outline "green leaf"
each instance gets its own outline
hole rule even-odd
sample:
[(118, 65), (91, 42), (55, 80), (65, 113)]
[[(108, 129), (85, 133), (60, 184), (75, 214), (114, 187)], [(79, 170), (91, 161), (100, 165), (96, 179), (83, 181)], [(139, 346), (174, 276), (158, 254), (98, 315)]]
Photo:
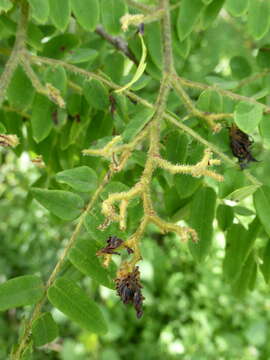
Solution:
[(122, 0), (101, 0), (100, 4), (101, 10), (101, 14), (102, 24), (108, 33), (115, 35), (120, 34), (121, 30), (120, 18), (128, 12), (127, 7), (124, 1)]
[(39, 276), (33, 275), (26, 275), (11, 279), (0, 285), (0, 311), (4, 311), (8, 309), (27, 305), (31, 305), (36, 303), (40, 300), (43, 295), (44, 291), (43, 284)]
[(246, 13), (247, 10), (249, 5), (249, 1), (247, 0), (226, 0), (226, 8), (232, 15), (237, 16), (241, 16)]
[(260, 122), (262, 118), (263, 110), (262, 105), (258, 104), (251, 104), (244, 102), (240, 102), (236, 107), (234, 113), (234, 119), (238, 127), (244, 132), (248, 134), (252, 133), (256, 128)]
[(110, 193), (123, 192), (128, 191), (129, 189), (129, 187), (125, 184), (122, 183), (118, 181), (111, 181), (105, 188), (102, 192), (100, 196), (101, 196), (102, 200), (106, 200)]
[(225, 255), (223, 263), (223, 272), (225, 277), (228, 281), (232, 283), (236, 279), (240, 272), (241, 268), (244, 263), (242, 253), (242, 248), (245, 242), (246, 237), (247, 233), (246, 229), (240, 224), (233, 224), (229, 229), (226, 238), (226, 248)]
[(151, 118), (153, 114), (153, 109), (146, 108), (144, 107), (140, 107), (142, 108), (138, 108), (135, 115), (132, 119), (126, 126), (122, 134), (123, 139), (125, 142), (129, 142), (135, 137), (136, 137), (139, 133), (145, 126)]
[(29, 79), (26, 75), (21, 66), (19, 66), (15, 71), (12, 78), (8, 88), (7, 95), (10, 105), (19, 110), (26, 110), (31, 104), (33, 100), (34, 96), (34, 89)]
[(11, 1), (9, 0), (1, 0), (0, 5), (0, 13), (2, 12), (6, 12), (10, 10), (11, 9), (13, 5)]
[(154, 64), (161, 70), (162, 70), (162, 46), (161, 31), (159, 22), (153, 22), (145, 25), (145, 40), (148, 51)]
[(258, 189), (259, 185), (250, 185), (238, 189), (234, 191), (230, 194), (225, 197), (229, 200), (238, 202), (241, 201), (247, 197), (250, 196)]
[(52, 115), (52, 104), (46, 96), (40, 94), (36, 94), (34, 100), (32, 109), (31, 122), (34, 140), (38, 143), (45, 139), (49, 135), (51, 131), (53, 126)]
[(105, 321), (101, 312), (97, 305), (93, 302), (83, 290), (74, 282), (65, 278), (60, 278), (48, 289), (48, 297), (50, 302), (58, 309), (71, 319), (77, 323), (83, 328), (89, 331), (94, 333), (103, 334), (107, 332), (107, 327)]
[(177, 25), (178, 35), (181, 41), (182, 40), (183, 40), (191, 33), (199, 18), (201, 13), (205, 6), (201, 0), (182, 0), (181, 3), (181, 7), (180, 5), (178, 20)]
[(80, 166), (82, 167), (78, 167), (71, 169), (65, 170), (56, 174), (56, 179), (58, 182), (67, 184), (73, 188), (74, 190), (82, 192), (90, 192), (96, 189), (97, 185), (97, 176), (94, 170), (86, 166)]
[(264, 69), (268, 69), (269, 68), (270, 60), (270, 45), (269, 43), (267, 44), (263, 44), (265, 45), (261, 46), (257, 54), (256, 59), (257, 63), (260, 67)]
[(56, 88), (64, 95), (65, 95), (67, 87), (67, 77), (65, 69), (62, 66), (58, 65), (54, 67), (49, 67), (46, 72), (45, 75), (46, 82), (51, 84)]
[(32, 188), (31, 192), (33, 196), (38, 202), (55, 215), (64, 220), (71, 221), (78, 217), (81, 213), (83, 209), (84, 203), (82, 199), (79, 195), (67, 191), (57, 190), (48, 190), (44, 189)]
[(50, 313), (46, 312), (40, 316), (33, 322), (32, 333), (35, 346), (42, 346), (53, 341), (57, 336), (58, 338), (58, 327)]
[(185, 174), (176, 174), (174, 177), (174, 183), (179, 196), (181, 199), (187, 198), (194, 194), (196, 190), (200, 187), (202, 183), (202, 179), (193, 177)]
[(99, 21), (99, 14), (100, 10), (99, 5), (99, 1), (97, 0), (71, 0), (71, 7), (76, 17), (79, 24), (86, 30), (90, 31), (94, 31)]
[[(117, 267), (113, 266), (109, 269), (103, 267), (101, 263), (102, 258), (98, 257), (95, 253), (103, 247), (96, 240), (90, 239), (84, 239), (76, 242), (75, 246), (70, 250), (69, 255), (69, 259), (74, 266), (85, 275), (89, 276), (96, 281), (102, 285), (112, 289), (115, 287), (114, 279), (116, 276), (116, 268)], [(106, 244), (104, 241), (104, 247)]]
[(74, 48), (79, 44), (79, 39), (77, 35), (69, 33), (64, 33), (66, 34), (61, 34), (53, 37), (49, 39), (49, 41), (44, 44), (44, 49), (42, 55), (47, 57), (51, 57), (57, 59), (61, 59), (65, 57)]
[(240, 274), (238, 278), (234, 283), (232, 287), (233, 292), (235, 296), (239, 298), (243, 298), (246, 294), (250, 287), (254, 282), (256, 278), (257, 270), (257, 264), (255, 260), (255, 257), (254, 252), (251, 252), (247, 260), (244, 265)]
[(102, 246), (105, 246), (106, 240), (107, 240), (109, 236), (116, 236), (124, 240), (125, 240), (126, 236), (126, 235), (119, 230), (119, 224), (115, 223), (115, 222), (110, 224), (109, 226), (104, 229), (100, 230), (100, 226), (104, 224), (105, 220), (105, 217), (101, 214), (101, 210), (97, 208), (97, 211), (87, 215), (84, 222), (85, 227), (91, 238), (95, 239), (95, 240), (99, 241)]
[(191, 42), (190, 37), (186, 37), (182, 42), (181, 40), (178, 42), (175, 41), (175, 45), (177, 46), (177, 49), (181, 56), (185, 59), (187, 58), (190, 52), (191, 46)]
[(200, 95), (197, 104), (197, 106), (200, 110), (208, 112), (222, 112), (223, 106), (223, 99), (221, 95), (215, 91), (213, 90), (204, 90)]
[(262, 0), (249, 0), (248, 19), (248, 27), (249, 31), (254, 38), (258, 40), (259, 39), (260, 39), (266, 34), (269, 29), (270, 23), (270, 6), (268, 1)]
[(226, 197), (237, 189), (241, 188), (245, 186), (245, 175), (241, 172), (240, 168), (239, 170), (234, 168), (230, 168), (225, 171), (224, 176), (224, 180), (223, 182), (219, 184), (219, 195), (222, 199)]
[(166, 137), (166, 143), (165, 158), (169, 161), (176, 164), (179, 163), (183, 163), (186, 161), (188, 148), (188, 138), (184, 133), (180, 133), (180, 132), (176, 130), (169, 133)]
[(49, 14), (50, 11), (49, 4), (48, 0), (28, 0), (30, 7), (32, 11), (32, 15), (35, 20), (40, 23), (44, 23), (47, 21)]
[(263, 257), (262, 258), (263, 262), (260, 266), (260, 269), (264, 277), (265, 282), (268, 284), (269, 284), (270, 278), (270, 241), (269, 239), (263, 253)]
[(257, 190), (253, 196), (254, 198), (254, 204), (256, 211), (257, 214), (265, 230), (270, 237), (270, 223), (269, 219), (270, 207), (270, 187), (268, 186), (263, 185)]
[(225, 231), (232, 225), (234, 217), (234, 212), (232, 207), (224, 204), (220, 204), (217, 209), (216, 217), (217, 219), (219, 228), (223, 231)]
[(106, 57), (104, 61), (104, 71), (114, 82), (119, 83), (123, 75), (124, 68), (125, 62), (125, 57), (119, 52), (115, 52), (113, 53), (109, 53)]
[(251, 210), (245, 207), (241, 206), (234, 206), (233, 208), (235, 213), (241, 216), (250, 216), (254, 215), (254, 212)]
[(49, 0), (50, 8), (50, 17), (55, 27), (64, 32), (69, 22), (71, 9), (70, 2), (70, 0), (56, 0), (58, 1), (53, 0)]
[(72, 53), (67, 56), (66, 59), (69, 62), (75, 64), (86, 62), (91, 63), (97, 58), (98, 54), (99, 53), (95, 50), (94, 49), (80, 48), (81, 49), (76, 49), (72, 51)]
[(203, 18), (203, 27), (206, 28), (210, 26), (215, 19), (216, 19), (224, 4), (225, 0), (214, 0), (208, 5), (204, 11)]
[(109, 105), (109, 95), (107, 89), (98, 81), (94, 79), (93, 79), (89, 81), (85, 81), (83, 87), (84, 94), (88, 103), (93, 107), (97, 109), (105, 111), (108, 109)]
[(216, 197), (216, 193), (212, 188), (208, 187), (204, 187), (197, 192), (192, 200), (190, 214), (189, 224), (193, 229), (197, 231), (198, 236), (199, 240), (197, 243), (189, 243), (189, 247), (191, 252), (194, 257), (198, 262), (202, 262), (206, 257), (211, 249), (213, 230), (213, 222), (215, 213)]
[(259, 126), (261, 135), (262, 136), (264, 145), (267, 145), (268, 149), (270, 146), (270, 115), (264, 115), (261, 121)]
[(234, 56), (230, 61), (230, 66), (232, 74), (232, 76), (236, 79), (240, 80), (250, 75), (252, 71), (251, 67), (248, 62), (246, 58), (241, 56)]

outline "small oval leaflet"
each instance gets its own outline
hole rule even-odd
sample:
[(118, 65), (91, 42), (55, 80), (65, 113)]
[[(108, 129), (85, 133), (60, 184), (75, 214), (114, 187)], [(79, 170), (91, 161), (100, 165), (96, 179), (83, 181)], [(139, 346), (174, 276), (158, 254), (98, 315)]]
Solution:
[(94, 30), (97, 25), (99, 21), (99, 14), (100, 10), (99, 1), (97, 0), (71, 0), (71, 8), (75, 15), (79, 24), (86, 30), (90, 31), (94, 31)]
[(39, 276), (33, 275), (26, 275), (11, 279), (0, 285), (0, 312), (12, 308), (34, 304), (40, 300), (43, 295), (44, 291), (43, 284)]
[(99, 258), (97, 257), (96, 252), (101, 248), (101, 244), (99, 242), (92, 239), (83, 239), (76, 242), (75, 246), (70, 250), (69, 255), (69, 259), (74, 266), (85, 275), (89, 276), (96, 281), (102, 285), (112, 289), (114, 288), (114, 284), (113, 280), (116, 276), (116, 267), (111, 265), (108, 269), (103, 267)]
[(56, 174), (56, 179), (58, 182), (67, 184), (73, 188), (75, 190), (81, 192), (90, 192), (94, 190), (96, 188), (97, 184), (97, 176), (94, 170), (89, 167), (85, 166), (81, 166), (79, 167), (74, 168), (66, 170), (65, 170)]
[(210, 250), (212, 242), (213, 228), (213, 222), (215, 213), (216, 197), (216, 193), (212, 188), (208, 187), (203, 187), (202, 189), (198, 190), (193, 199), (191, 205), (191, 214), (189, 222), (190, 226), (197, 231), (199, 239), (198, 243), (193, 243), (189, 242), (189, 246), (191, 253), (198, 262), (202, 262), (206, 257)]
[(77, 323), (83, 328), (89, 331), (94, 333), (103, 334), (107, 332), (107, 326), (102, 314), (99, 308), (78, 285), (74, 282), (65, 278), (58, 278), (54, 284), (49, 288), (48, 293), (48, 297), (50, 302), (58, 309), (66, 315), (71, 319)]
[(54, 340), (58, 335), (58, 327), (51, 314), (47, 312), (46, 312), (36, 319), (33, 323), (33, 337), (35, 345), (36, 346), (42, 346)]
[(79, 216), (83, 209), (84, 203), (80, 196), (71, 192), (60, 190), (48, 190), (44, 189), (32, 188), (31, 192), (33, 196), (38, 202), (55, 215), (64, 220), (73, 220)]

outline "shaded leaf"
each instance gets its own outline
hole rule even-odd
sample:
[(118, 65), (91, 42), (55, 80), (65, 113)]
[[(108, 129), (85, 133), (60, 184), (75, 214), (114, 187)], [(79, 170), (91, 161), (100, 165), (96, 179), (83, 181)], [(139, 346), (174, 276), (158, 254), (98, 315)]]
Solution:
[(52, 113), (52, 104), (46, 96), (40, 94), (36, 94), (34, 100), (32, 109), (31, 122), (34, 140), (39, 143), (43, 140), (49, 135), (51, 131), (53, 126)]
[(259, 39), (263, 37), (267, 32), (269, 30), (270, 22), (270, 5), (268, 1), (262, 0), (249, 0), (248, 19), (248, 27), (251, 34), (255, 39)]
[(69, 23), (71, 8), (70, 4), (70, 0), (56, 0), (58, 1), (53, 0), (49, 0), (50, 8), (50, 17), (53, 23), (59, 30), (64, 31)]
[(153, 114), (153, 110), (143, 107), (145, 108), (139, 108), (135, 115), (132, 119), (126, 126), (122, 134), (123, 140), (126, 142), (130, 142), (141, 131), (151, 118)]
[(9, 85), (7, 93), (7, 96), (10, 104), (19, 110), (24, 110), (28, 108), (31, 104), (33, 100), (34, 96), (34, 89), (32, 86), (31, 82), (23, 70), (21, 66), (18, 66), (14, 73)]
[(58, 278), (54, 284), (49, 288), (48, 293), (48, 297), (50, 302), (58, 309), (66, 315), (71, 319), (77, 323), (83, 328), (91, 332), (102, 334), (106, 333), (107, 329), (106, 323), (100, 310), (98, 307), (78, 285), (74, 282), (65, 278)]
[(93, 79), (89, 81), (85, 81), (84, 84), (83, 88), (86, 99), (90, 105), (97, 109), (105, 111), (109, 108), (109, 95), (107, 89), (98, 81), (94, 79)]
[(115, 286), (113, 280), (116, 276), (116, 267), (111, 265), (109, 269), (103, 267), (101, 263), (101, 259), (95, 254), (101, 248), (101, 244), (95, 240), (91, 239), (86, 240), (81, 240), (77, 241), (74, 247), (70, 250), (69, 255), (69, 259), (74, 266), (84, 274), (90, 277), (102, 285), (113, 289)]
[(33, 322), (32, 333), (35, 346), (41, 346), (46, 344), (54, 340), (58, 335), (58, 327), (50, 313), (46, 312), (40, 316)]
[(120, 18), (127, 13), (127, 7), (124, 1), (122, 0), (101, 0), (100, 5), (101, 9), (101, 13), (102, 25), (105, 27), (106, 31), (113, 35), (118, 35), (121, 31), (121, 27)]
[(256, 128), (260, 122), (262, 118), (263, 110), (262, 106), (259, 104), (249, 104), (245, 102), (240, 102), (236, 107), (234, 113), (234, 119), (238, 127), (244, 132), (248, 134), (252, 133)]
[(73, 220), (78, 217), (81, 213), (83, 209), (84, 203), (82, 199), (79, 195), (67, 191), (57, 190), (48, 190), (44, 189), (32, 188), (31, 192), (33, 196), (38, 202), (55, 215), (64, 220)]
[(226, 7), (231, 14), (235, 16), (240, 16), (244, 14), (247, 10), (249, 5), (249, 1), (245, 0), (227, 0), (226, 3)]
[(211, 248), (213, 231), (213, 222), (215, 213), (216, 197), (216, 193), (212, 188), (208, 187), (204, 187), (197, 192), (192, 200), (191, 206), (190, 217), (188, 221), (190, 226), (197, 231), (198, 236), (199, 240), (197, 243), (189, 243), (189, 247), (192, 254), (197, 261), (201, 262), (205, 259), (209, 252)]
[(178, 20), (177, 25), (178, 35), (181, 41), (182, 40), (183, 40), (191, 33), (199, 18), (205, 5), (204, 4), (201, 0), (192, 0), (194, 1), (186, 0), (182, 0), (181, 3), (181, 7), (180, 5)]
[(71, 7), (76, 17), (79, 24), (86, 30), (90, 31), (94, 31), (94, 30), (97, 25), (99, 21), (99, 11), (100, 13), (99, 5), (99, 1), (97, 0), (71, 0)]
[(270, 237), (270, 223), (269, 219), (270, 207), (270, 187), (264, 185), (258, 189), (253, 196), (254, 196), (254, 205), (258, 216), (265, 230)]
[(33, 18), (38, 22), (43, 23), (44, 23), (47, 21), (49, 14), (50, 9), (48, 0), (28, 0), (32, 13)]
[(227, 230), (231, 225), (232, 225), (234, 216), (234, 212), (232, 207), (224, 204), (220, 204), (217, 209), (216, 217), (217, 219), (219, 228), (223, 231)]
[(56, 174), (56, 180), (59, 182), (64, 183), (69, 185), (75, 190), (82, 192), (88, 192), (92, 191), (96, 188), (97, 184), (97, 176), (94, 170), (86, 166), (80, 166), (82, 167), (78, 167), (71, 169), (65, 170)]
[(0, 285), (0, 311), (2, 311), (13, 308), (27, 305), (31, 305), (36, 303), (40, 300), (43, 295), (44, 291), (43, 284), (39, 276), (33, 275), (26, 275), (11, 279)]

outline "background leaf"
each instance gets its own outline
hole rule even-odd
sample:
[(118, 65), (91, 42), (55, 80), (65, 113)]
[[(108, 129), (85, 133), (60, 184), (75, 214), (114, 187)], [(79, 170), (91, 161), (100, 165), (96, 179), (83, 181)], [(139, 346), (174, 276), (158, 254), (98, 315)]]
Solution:
[(86, 166), (82, 166), (76, 168), (65, 170), (56, 174), (56, 180), (59, 182), (64, 183), (69, 185), (75, 190), (82, 192), (90, 192), (94, 190), (96, 188), (97, 184), (97, 176), (94, 170)]
[(28, 0), (30, 7), (32, 11), (32, 15), (34, 19), (38, 22), (43, 23), (45, 23), (48, 18), (50, 9), (48, 0)]
[(80, 196), (70, 192), (61, 190), (49, 190), (34, 188), (32, 188), (31, 192), (33, 196), (37, 201), (55, 215), (64, 220), (73, 220), (79, 216), (83, 209), (84, 203)]
[(99, 1), (97, 0), (70, 0), (71, 2), (71, 7), (76, 17), (78, 22), (84, 29), (89, 31), (93, 31), (97, 25), (99, 21)]
[(27, 305), (31, 305), (36, 303), (40, 300), (43, 295), (44, 291), (43, 284), (41, 280), (38, 276), (34, 275), (24, 275), (26, 276), (21, 276), (11, 279), (0, 285), (0, 311), (4, 311), (8, 309)]
[(202, 262), (206, 257), (209, 253), (211, 247), (213, 232), (213, 222), (215, 213), (216, 195), (213, 189), (208, 187), (202, 187), (195, 195), (192, 201), (189, 222), (190, 226), (197, 231), (198, 236), (199, 240), (197, 243), (189, 243), (189, 246), (191, 253), (197, 261)]
[(58, 335), (58, 327), (50, 313), (46, 312), (37, 318), (33, 323), (33, 327), (32, 329), (35, 346), (42, 346), (54, 340)]
[(77, 284), (74, 282), (65, 278), (60, 278), (48, 289), (48, 297), (50, 302), (58, 309), (82, 327), (87, 330), (95, 333), (102, 334), (106, 333), (107, 329), (106, 324), (101, 312), (98, 307)]

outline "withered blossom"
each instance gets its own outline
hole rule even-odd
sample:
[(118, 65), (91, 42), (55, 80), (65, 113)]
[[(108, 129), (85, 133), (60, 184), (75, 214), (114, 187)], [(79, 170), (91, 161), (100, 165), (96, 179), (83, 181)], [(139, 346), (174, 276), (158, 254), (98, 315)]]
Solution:
[(236, 125), (232, 125), (229, 130), (230, 144), (231, 149), (234, 156), (237, 157), (240, 164), (240, 167), (243, 169), (248, 163), (252, 161), (257, 162), (257, 160), (253, 157), (251, 153), (250, 148), (253, 143), (254, 142), (250, 139), (249, 135), (240, 130)]
[(137, 318), (141, 318), (143, 314), (142, 306), (144, 298), (141, 291), (142, 287), (140, 280), (140, 275), (139, 268), (137, 265), (132, 272), (129, 272), (123, 275), (119, 275), (119, 277), (115, 280), (117, 293), (121, 299), (124, 304), (132, 303), (136, 311)]
[[(112, 254), (120, 255), (120, 253), (116, 251), (115, 250), (119, 248), (124, 242), (123, 240), (115, 236), (110, 236), (107, 240), (107, 246), (101, 249), (96, 253), (97, 255)], [(133, 253), (133, 250), (127, 246), (124, 245), (128, 253), (129, 254)]]
[(7, 147), (15, 147), (19, 144), (19, 140), (17, 136), (16, 135), (6, 134), (0, 134), (0, 146)]

